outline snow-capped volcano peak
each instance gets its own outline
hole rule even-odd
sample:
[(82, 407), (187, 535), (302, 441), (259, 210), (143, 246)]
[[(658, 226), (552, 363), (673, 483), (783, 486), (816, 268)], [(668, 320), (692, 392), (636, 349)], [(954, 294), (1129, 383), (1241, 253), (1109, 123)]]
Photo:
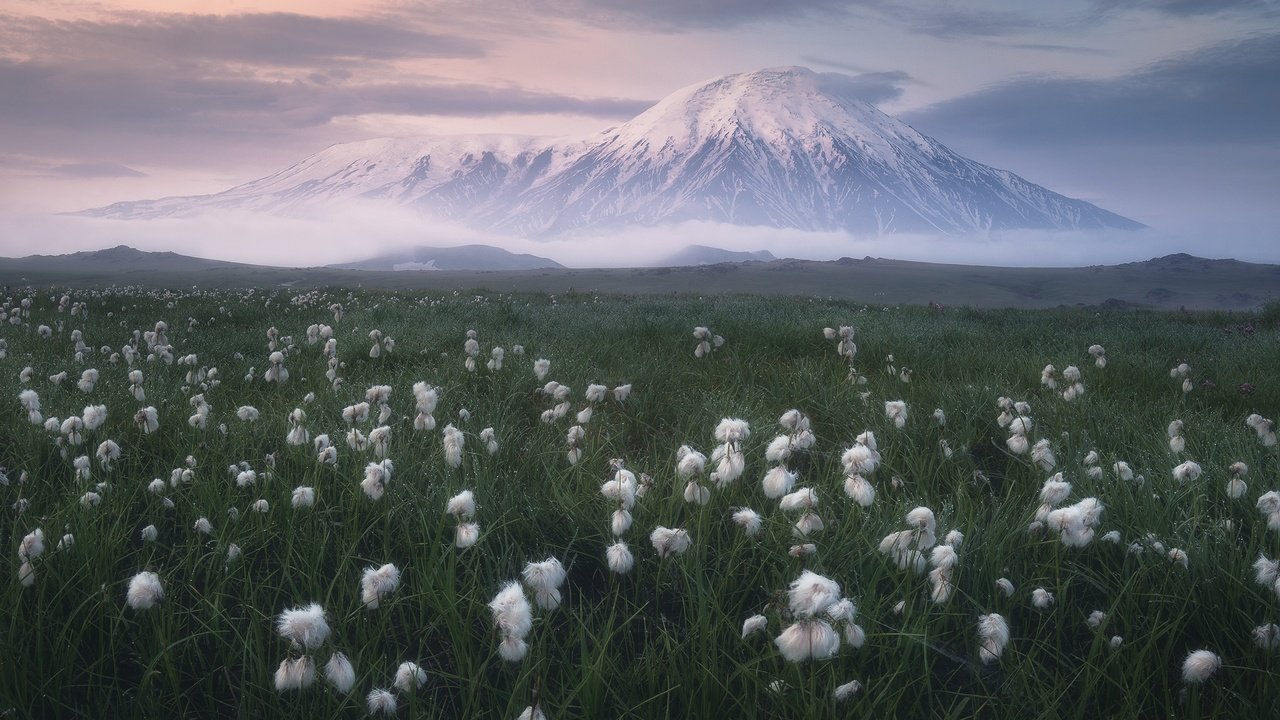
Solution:
[(392, 203), (487, 230), (534, 236), (696, 220), (811, 230), (839, 230), (875, 234), (898, 231), (955, 233), (1003, 228), (1134, 228), (1142, 226), (1082, 201), (1063, 197), (1009, 173), (968, 160), (856, 97), (851, 77), (799, 67), (781, 67), (724, 76), (678, 90), (626, 123), (582, 140), (494, 136), (383, 139), (333, 146), (275, 174), (216, 195), (119, 204), (87, 212), (94, 215), (137, 218), (192, 214), (206, 208), (227, 207), (302, 214), (317, 204), (350, 197)]
[(822, 131), (844, 134), (871, 134), (892, 124), (881, 121), (890, 119), (868, 104), (831, 91), (839, 87), (833, 80), (846, 76), (820, 74), (803, 67), (789, 66), (723, 76), (707, 82), (691, 85), (676, 91), (625, 125), (627, 140), (643, 140), (660, 147), (667, 141), (678, 147), (693, 145), (707, 138), (737, 131), (767, 140), (800, 139)]

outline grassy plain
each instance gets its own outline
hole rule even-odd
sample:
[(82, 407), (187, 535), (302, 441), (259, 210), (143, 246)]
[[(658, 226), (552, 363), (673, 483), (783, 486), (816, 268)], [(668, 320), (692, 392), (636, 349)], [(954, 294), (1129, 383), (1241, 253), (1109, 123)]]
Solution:
[[(8, 351), (0, 372), (0, 459), (9, 483), (0, 488), (7, 580), (0, 583), (0, 710), (16, 717), (362, 717), (368, 690), (390, 686), (399, 662), (417, 661), (430, 679), (417, 693), (400, 693), (400, 717), (514, 718), (535, 700), (549, 718), (770, 717), (1266, 717), (1280, 701), (1280, 656), (1254, 644), (1254, 627), (1279, 621), (1277, 591), (1255, 583), (1251, 562), (1280, 553), (1280, 537), (1253, 506), (1279, 480), (1280, 450), (1261, 444), (1244, 418), (1280, 413), (1280, 330), (1272, 314), (928, 309), (789, 297), (616, 296), (292, 290), (261, 291), (76, 291), (87, 316), (56, 310), (59, 293), (9, 293), (34, 300), (28, 317), (0, 327)], [(1071, 492), (1067, 504), (1095, 496), (1106, 506), (1096, 535), (1118, 530), (1122, 542), (1066, 548), (1052, 532), (1028, 533), (1048, 471), (1007, 449), (1008, 431), (996, 423), (1001, 395), (1030, 403), (1034, 439), (1048, 439)], [(832, 578), (855, 603), (867, 643), (825, 660), (789, 664), (771, 642), (789, 622), (785, 591), (805, 567)], [(336, 693), (320, 679), (307, 691), (276, 692), (271, 677), (290, 649), (273, 627), (280, 611), (313, 601), (324, 605), (334, 634), (316, 663), (336, 648), (351, 657), (358, 679), (351, 694)], [(560, 609), (537, 612), (524, 661), (502, 660), (487, 602), (528, 563), (550, 556), (569, 569)], [(798, 485), (816, 489), (825, 529), (804, 540), (792, 536), (795, 518), (763, 495), (764, 450), (791, 407), (810, 416), (817, 446), (791, 458)], [(900, 569), (876, 547), (916, 505), (933, 509), (939, 532), (963, 531), (952, 599), (934, 604), (927, 577)], [(745, 475), (700, 505), (685, 502), (675, 452), (684, 443), (711, 454), (715, 424), (727, 416), (749, 421)], [(391, 385), (393, 479), (379, 502), (359, 487), (372, 453), (348, 448), (342, 411), (374, 385)], [(655, 480), (624, 536), (637, 561), (628, 574), (609, 573), (604, 556), (613, 505), (599, 493), (614, 458)], [(186, 382), (190, 367), (139, 358), (147, 400), (130, 395), (126, 363), (109, 358), (163, 319), (175, 357), (196, 354), (196, 368), (217, 368), (217, 388)], [(866, 429), (877, 436), (883, 465), (871, 479), (879, 494), (868, 509), (845, 497), (841, 453)], [(92, 403), (108, 406), (107, 422), (74, 447), (28, 419), (17, 398), (27, 388), (38, 391), (45, 417), (68, 418)], [(440, 431), (414, 431), (413, 382), (439, 387), (438, 426), (455, 423), (467, 436), (460, 469), (445, 464)], [(570, 466), (564, 442), (589, 382), (634, 387), (626, 402), (601, 402), (585, 428), (582, 459)], [(466, 487), (476, 492), (480, 541), (457, 551), (445, 500)], [(376, 611), (360, 603), (360, 573), (385, 562), (399, 566), (404, 582)], [(976, 621), (992, 611), (1007, 618), (1012, 640), (997, 663), (979, 662)], [(551, 359), (550, 379), (572, 387), (572, 411), (554, 423), (539, 420), (552, 403), (531, 371), (535, 358)], [(319, 464), (312, 445), (287, 445), (288, 414), (301, 406), (311, 438), (327, 432), (339, 450), (336, 466)], [(1039, 382), (1045, 364), (1080, 366), (1086, 393), (1070, 403)], [(126, 607), (126, 585), (142, 569), (159, 573), (166, 598), (148, 611)], [(1216, 651), (1225, 666), (1200, 686), (1182, 682), (1181, 659), (1199, 647)], [(306, 342), (307, 326), (332, 325), (344, 383), (332, 390), (320, 347)], [(265, 383), (268, 327), (292, 338), (286, 383)], [(38, 526), (47, 539), (30, 588), (18, 583), (17, 544)], [(686, 554), (659, 560), (647, 537), (659, 525), (686, 529), (694, 542)], [(73, 461), (110, 437), (122, 450), (110, 470), (93, 460), (91, 480), (76, 480)], [(857, 384), (822, 329), (855, 327)], [(702, 324), (726, 338), (723, 348), (697, 360), (691, 331)], [(194, 458), (194, 481), (153, 494), (147, 484), (185, 466)], [(762, 533), (749, 538), (729, 518), (741, 506), (764, 516)], [(1227, 497), (1228, 465), (1249, 464), (1245, 496)], [(375, 327), (396, 340), (393, 352), (370, 359), (368, 332)], [(143, 404), (157, 408), (161, 428), (144, 435), (132, 419)], [(481, 348), (477, 372), (463, 368), (465, 332), (474, 329)], [(213, 406), (206, 430), (187, 424), (197, 392)], [(1185, 422), (1186, 452), (1172, 454), (1165, 429), (1174, 418)], [(227, 467), (244, 461), (265, 477), (239, 488)], [(1189, 458), (1204, 467), (1199, 480), (1178, 483), (1170, 470)], [(316, 506), (294, 510), (289, 499), (298, 485), (316, 488)], [(743, 620), (758, 612), (769, 618), (766, 633), (740, 638)], [(883, 405), (894, 399), (908, 403), (906, 427), (895, 428)], [(1146, 480), (1142, 485), (1117, 479), (1111, 465), (1123, 459)], [(832, 690), (853, 679), (864, 686), (852, 699), (837, 703)], [(1031, 592), (1042, 586), (1056, 597), (1047, 610), (1031, 606)], [(1189, 394), (1168, 372), (1183, 361), (1191, 368)], [(1090, 479), (1082, 459), (1095, 449), (1104, 476)], [(88, 395), (75, 382), (90, 367), (102, 376)], [(507, 350), (501, 371), (483, 365), (495, 345)], [(490, 456), (477, 434), (493, 427), (500, 448)], [(1085, 349), (1103, 344), (1109, 364), (1098, 369)], [(101, 504), (86, 508), (79, 499), (101, 481)], [(77, 361), (71, 330), (80, 329), (89, 348)], [(796, 559), (789, 548), (814, 542), (817, 554)], [(261, 411), (256, 423), (236, 418), (242, 404)], [(1186, 551), (1186, 568), (1155, 544)], [(191, 529), (200, 516), (213, 523), (209, 537)], [(1002, 576), (1017, 588), (1009, 598), (995, 586)], [(1085, 620), (1096, 609), (1107, 615), (1095, 630)], [(156, 542), (139, 538), (147, 524), (159, 530)], [(65, 532), (75, 544), (54, 549)], [(228, 562), (232, 542), (244, 556)]]

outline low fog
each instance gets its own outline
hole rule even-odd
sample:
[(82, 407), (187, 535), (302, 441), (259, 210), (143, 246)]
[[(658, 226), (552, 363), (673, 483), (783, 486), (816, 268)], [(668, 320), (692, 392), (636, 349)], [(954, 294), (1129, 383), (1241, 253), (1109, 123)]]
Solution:
[(856, 237), (843, 232), (811, 232), (697, 222), (608, 233), (592, 233), (542, 240), (493, 235), (424, 219), (404, 210), (351, 206), (304, 218), (219, 211), (193, 218), (131, 221), (44, 214), (17, 215), (0, 219), (0, 255), (12, 257), (59, 254), (125, 245), (148, 251), (169, 251), (205, 258), (287, 267), (306, 267), (361, 260), (406, 247), (484, 244), (552, 259), (570, 268), (652, 266), (684, 247), (695, 244), (737, 251), (768, 251), (777, 257), (822, 260), (863, 256), (928, 262), (993, 266), (1083, 266), (1137, 261), (1178, 252), (1256, 262), (1280, 262), (1280, 249), (1267, 229), (1246, 227), (1151, 229), (1136, 232), (1018, 231), (969, 236), (886, 235), (879, 237)]

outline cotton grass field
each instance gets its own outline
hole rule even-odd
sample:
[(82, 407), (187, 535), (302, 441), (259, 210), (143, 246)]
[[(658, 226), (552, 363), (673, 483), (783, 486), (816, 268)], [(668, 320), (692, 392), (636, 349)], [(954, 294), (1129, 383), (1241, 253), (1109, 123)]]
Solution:
[(0, 584), (0, 715), (8, 717), (448, 717), (452, 718), (873, 717), (1268, 717), (1280, 699), (1280, 495), (1280, 454), (1273, 421), (1280, 412), (1277, 315), (890, 308), (802, 299), (370, 293), (349, 291), (117, 291), (9, 291), (0, 320), (0, 488), (7, 580)]

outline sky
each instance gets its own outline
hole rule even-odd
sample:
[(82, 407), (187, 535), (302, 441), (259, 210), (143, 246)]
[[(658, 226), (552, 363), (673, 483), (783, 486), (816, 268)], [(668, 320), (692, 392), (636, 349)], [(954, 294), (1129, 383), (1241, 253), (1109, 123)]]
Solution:
[[(1140, 259), (1175, 251), (1280, 263), (1280, 4), (1273, 0), (1067, 0), (1049, 3), (925, 0), (336, 0), (0, 0), (0, 256), (72, 251), (122, 243), (211, 257), (277, 263), (298, 257), (295, 237), (305, 236), (309, 262), (334, 262), (405, 242), (501, 241), (442, 226), (423, 230), (401, 216), (308, 224), (228, 218), (187, 225), (92, 222), (59, 214), (124, 200), (215, 192), (269, 174), (331, 144), (375, 137), (484, 132), (582, 136), (624, 121), (675, 89), (724, 74), (788, 64), (859, 76), (878, 107), (969, 157), (1147, 224), (1152, 229), (1124, 237), (859, 238), (699, 228), (700, 243), (815, 257), (862, 255), (998, 264), (1082, 264)], [(507, 244), (573, 264), (643, 262), (609, 247), (662, 246), (666, 239), (641, 232), (624, 242)]]

